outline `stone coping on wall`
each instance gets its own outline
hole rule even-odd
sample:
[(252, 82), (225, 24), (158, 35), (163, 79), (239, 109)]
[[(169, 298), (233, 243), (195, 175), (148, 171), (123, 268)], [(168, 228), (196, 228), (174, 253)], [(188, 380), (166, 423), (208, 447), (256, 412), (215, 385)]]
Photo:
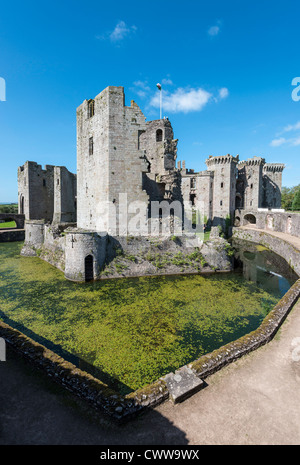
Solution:
[[(120, 395), (96, 378), (72, 364), (37, 342), (0, 320), (0, 334), (12, 348), (31, 362), (58, 383), (74, 394), (87, 401), (95, 408), (107, 414), (113, 419), (119, 421), (127, 420), (146, 408), (153, 407), (170, 398), (174, 401), (168, 381), (173, 374), (168, 374), (154, 382), (125, 396)], [(176, 371), (174, 375), (187, 371), (194, 374), (201, 380), (206, 378), (237, 359), (262, 346), (271, 340), (296, 302), (300, 294), (300, 278), (295, 283), (265, 318), (260, 326), (254, 331), (200, 358)], [(201, 381), (196, 387), (195, 383), (188, 383), (188, 390), (180, 394), (184, 399), (204, 386)]]
[(0, 242), (15, 242), (24, 241), (25, 237), (25, 230), (23, 229), (7, 229), (3, 230), (0, 230)]
[[(266, 230), (262, 230), (254, 228), (242, 227), (243, 228), (234, 227), (232, 233), (232, 238), (256, 243), (264, 246), (282, 257), (295, 272), (300, 277), (300, 251), (296, 244), (298, 244), (299, 238), (292, 236), (280, 234), (288, 237), (281, 237)], [(295, 240), (295, 244), (293, 244), (293, 237)]]

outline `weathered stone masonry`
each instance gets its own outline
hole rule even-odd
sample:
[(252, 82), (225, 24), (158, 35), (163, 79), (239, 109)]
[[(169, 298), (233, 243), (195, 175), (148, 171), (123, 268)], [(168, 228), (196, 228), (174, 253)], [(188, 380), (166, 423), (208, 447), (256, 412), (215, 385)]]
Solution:
[[(237, 209), (280, 208), (281, 176), (284, 164), (266, 164), (264, 159), (257, 157), (241, 162), (238, 155), (210, 156), (206, 161), (208, 170), (196, 173), (191, 169), (186, 169), (184, 161), (177, 161), (177, 142), (170, 122), (167, 118), (148, 122), (137, 104), (133, 101), (126, 107), (123, 87), (109, 86), (93, 99), (85, 100), (77, 109), (77, 175), (70, 173), (66, 168), (47, 165), (44, 170), (38, 163), (28, 161), (18, 169), (19, 201), (19, 212), (25, 214), (27, 228), (23, 254), (31, 254), (44, 243), (46, 249), (53, 242), (43, 229), (55, 224), (64, 236), (58, 246), (63, 256), (67, 278), (85, 280), (87, 270), (94, 280), (99, 278), (101, 268), (105, 265), (104, 246), (106, 235), (125, 237), (130, 234), (129, 225), (140, 205), (145, 205), (145, 213), (141, 215), (139, 236), (153, 234), (153, 220), (159, 219), (160, 224), (170, 222), (170, 236), (181, 222), (186, 220), (188, 210), (198, 211), (202, 223), (225, 228), (231, 223)], [(166, 214), (158, 206), (163, 202), (170, 207)], [(175, 204), (180, 206), (180, 214), (169, 209)], [(73, 230), (69, 235), (68, 226)], [(190, 215), (189, 222), (194, 221)]]

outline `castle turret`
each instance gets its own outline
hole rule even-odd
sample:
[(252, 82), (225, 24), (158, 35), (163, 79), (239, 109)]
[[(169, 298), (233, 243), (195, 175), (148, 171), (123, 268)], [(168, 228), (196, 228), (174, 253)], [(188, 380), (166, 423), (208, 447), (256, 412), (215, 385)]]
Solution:
[(214, 173), (212, 201), (212, 209), (213, 223), (214, 225), (223, 224), (225, 219), (233, 216), (235, 209), (236, 185), (236, 179), (237, 165), (239, 160), (239, 156), (234, 157), (229, 154), (225, 156), (215, 156), (217, 157), (210, 156), (206, 161), (206, 163), (208, 170)]
[(237, 167), (238, 169), (237, 190), (236, 195), (236, 208), (255, 209), (262, 207), (263, 199), (263, 168), (265, 164), (265, 159), (260, 157), (253, 157), (253, 158), (240, 162)]
[(263, 196), (263, 207), (268, 208), (281, 208), (281, 199), (282, 177), (282, 172), (285, 166), (284, 164), (276, 163), (266, 163), (263, 168), (263, 190), (264, 188)]

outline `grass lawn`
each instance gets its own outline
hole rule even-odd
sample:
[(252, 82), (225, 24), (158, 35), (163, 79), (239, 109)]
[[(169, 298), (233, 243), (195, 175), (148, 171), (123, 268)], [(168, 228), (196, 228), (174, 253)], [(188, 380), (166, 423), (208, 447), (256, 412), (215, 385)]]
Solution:
[(16, 225), (15, 221), (10, 221), (8, 222), (0, 223), (0, 229), (13, 228), (17, 227), (16, 226)]

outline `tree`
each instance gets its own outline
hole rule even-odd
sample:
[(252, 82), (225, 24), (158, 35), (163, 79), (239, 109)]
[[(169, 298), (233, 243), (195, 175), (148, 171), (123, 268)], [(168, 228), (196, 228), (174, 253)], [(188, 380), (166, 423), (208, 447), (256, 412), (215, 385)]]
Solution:
[(293, 200), (297, 191), (300, 190), (300, 184), (298, 185), (290, 188), (286, 187), (282, 187), (281, 198), (281, 206), (286, 210), (292, 210), (292, 206)]
[(292, 211), (300, 211), (300, 187), (295, 194), (293, 199), (292, 206)]
[(8, 204), (4, 205), (0, 205), (0, 213), (18, 213), (18, 205), (16, 204)]

